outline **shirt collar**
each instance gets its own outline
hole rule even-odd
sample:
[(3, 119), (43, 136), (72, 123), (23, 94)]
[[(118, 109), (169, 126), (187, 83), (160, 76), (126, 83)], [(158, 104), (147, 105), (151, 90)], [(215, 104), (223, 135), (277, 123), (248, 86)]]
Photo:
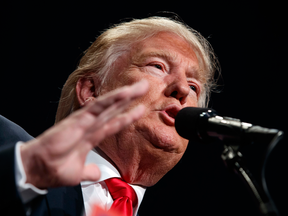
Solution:
[(97, 165), (101, 173), (101, 176), (99, 180), (94, 182), (88, 181), (81, 182), (81, 185), (87, 185), (100, 182), (105, 180), (109, 178), (118, 177), (116, 178), (121, 178), (121, 176), (118, 170), (109, 162), (98, 153), (97, 150), (93, 149), (87, 155), (85, 164), (90, 164), (92, 163)]
[[(100, 155), (97, 151), (98, 150), (93, 149), (87, 155), (85, 164), (90, 164), (92, 163), (97, 165), (101, 173), (101, 176), (99, 180), (94, 182), (89, 181), (85, 181), (81, 182), (81, 186), (87, 185), (85, 186), (89, 185), (103, 181), (107, 179), (117, 177), (117, 178), (121, 178), (121, 176), (118, 170), (108, 161)], [(143, 199), (146, 189), (145, 187), (134, 185), (129, 184), (134, 190), (136, 193), (138, 199), (138, 203), (136, 209), (137, 209), (136, 213), (137, 212)]]

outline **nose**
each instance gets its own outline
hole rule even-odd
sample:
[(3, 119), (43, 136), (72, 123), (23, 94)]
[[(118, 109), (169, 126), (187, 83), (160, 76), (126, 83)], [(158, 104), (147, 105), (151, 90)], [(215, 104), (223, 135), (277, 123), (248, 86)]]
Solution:
[(181, 106), (187, 102), (187, 98), (189, 94), (190, 90), (190, 88), (187, 82), (186, 75), (182, 76), (171, 76), (167, 87), (165, 91), (165, 96), (167, 97), (171, 97), (175, 98), (180, 101)]

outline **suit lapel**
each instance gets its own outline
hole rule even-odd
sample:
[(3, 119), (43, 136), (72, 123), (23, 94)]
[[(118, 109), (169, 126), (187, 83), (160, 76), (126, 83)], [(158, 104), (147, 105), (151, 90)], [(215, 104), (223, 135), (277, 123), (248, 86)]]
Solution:
[(48, 190), (47, 198), (47, 202), (49, 207), (51, 216), (83, 216), (84, 205), (81, 187), (80, 184), (74, 187), (67, 187), (53, 188)]

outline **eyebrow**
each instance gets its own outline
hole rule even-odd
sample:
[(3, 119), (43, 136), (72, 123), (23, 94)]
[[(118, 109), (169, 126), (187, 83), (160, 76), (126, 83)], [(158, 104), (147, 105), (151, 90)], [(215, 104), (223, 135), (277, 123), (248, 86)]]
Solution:
[(165, 59), (172, 62), (176, 60), (176, 56), (172, 55), (174, 54), (164, 52), (162, 51), (154, 51), (156, 52), (151, 51), (153, 52), (144, 53), (139, 56), (133, 57), (133, 61), (140, 62), (144, 59), (145, 59), (149, 57), (157, 57)]

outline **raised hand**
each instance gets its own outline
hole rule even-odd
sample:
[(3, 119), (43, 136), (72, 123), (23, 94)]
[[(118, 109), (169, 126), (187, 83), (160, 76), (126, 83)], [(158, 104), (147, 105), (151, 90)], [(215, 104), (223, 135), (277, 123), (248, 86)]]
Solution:
[(21, 146), (21, 156), (27, 179), (26, 183), (30, 183), (39, 188), (44, 188), (62, 186), (69, 186), (76, 185), (85, 180), (94, 181), (98, 180), (100, 176), (100, 171), (96, 165), (85, 165), (85, 160), (88, 152), (99, 144), (105, 138), (118, 132), (126, 126), (140, 118), (145, 113), (145, 107), (140, 105), (131, 110), (127, 111), (127, 107), (137, 98), (145, 94), (148, 89), (148, 82), (144, 80), (130, 86), (126, 86), (110, 92), (97, 98), (81, 109), (75, 112), (46, 131), (34, 140), (27, 142), (27, 144)]

